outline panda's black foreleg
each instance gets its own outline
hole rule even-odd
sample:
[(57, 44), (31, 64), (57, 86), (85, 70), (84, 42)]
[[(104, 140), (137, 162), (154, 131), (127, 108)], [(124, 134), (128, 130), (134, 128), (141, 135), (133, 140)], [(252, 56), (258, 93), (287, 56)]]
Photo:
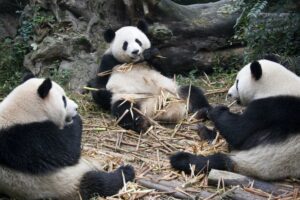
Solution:
[[(129, 165), (125, 165), (127, 166), (122, 166), (113, 172), (109, 173), (101, 171), (91, 171), (86, 173), (83, 177), (80, 183), (80, 193), (81, 197), (83, 200), (87, 200), (97, 195), (104, 197), (113, 195), (118, 193), (119, 190), (124, 186), (124, 182), (133, 181), (135, 177), (135, 173), (133, 167)], [(122, 172), (123, 172), (125, 180), (123, 180), (123, 177)]]
[(191, 112), (193, 113), (201, 109), (206, 108), (210, 108), (210, 106), (202, 90), (200, 88), (190, 85), (192, 86), (187, 85), (189, 86), (181, 86), (178, 91), (180, 98), (184, 99), (185, 100), (189, 100), (188, 104), (189, 106), (189, 112)]
[(110, 111), (111, 106), (111, 102), (112, 94), (109, 90), (103, 89), (98, 90), (100, 91), (94, 91), (92, 92), (92, 96), (96, 104), (101, 108), (108, 111), (109, 109)]
[(196, 174), (202, 171), (209, 171), (212, 169), (216, 169), (223, 170), (232, 171), (233, 167), (233, 165), (231, 159), (225, 154), (219, 153), (207, 156), (195, 155), (190, 153), (184, 152), (177, 152), (177, 153), (171, 156), (170, 159), (170, 163), (173, 168), (180, 171), (184, 171), (185, 173), (190, 174), (191, 172), (191, 166), (195, 166), (194, 170), (194, 174)]
[(119, 100), (112, 105), (112, 114), (119, 120), (118, 125), (126, 129), (129, 129), (139, 133), (139, 132), (143, 132), (147, 130), (150, 126), (150, 122), (142, 115), (138, 112), (137, 113), (136, 109), (139, 110), (139, 105), (125, 100)]
[(111, 107), (111, 102), (112, 94), (108, 89), (107, 91), (105, 85), (107, 81), (106, 79), (108, 78), (98, 77), (96, 77), (88, 82), (87, 86), (96, 89), (98, 89), (98, 91), (92, 91), (92, 97), (96, 104), (101, 108), (108, 111)]
[(251, 120), (247, 120), (241, 115), (233, 113), (231, 113), (227, 107), (223, 106), (217, 106), (208, 110), (208, 118), (214, 123), (215, 127), (219, 130), (220, 134), (224, 137), (230, 146), (234, 149), (240, 149), (242, 146), (247, 137), (250, 136), (253, 131), (254, 126), (252, 126), (252, 122)]

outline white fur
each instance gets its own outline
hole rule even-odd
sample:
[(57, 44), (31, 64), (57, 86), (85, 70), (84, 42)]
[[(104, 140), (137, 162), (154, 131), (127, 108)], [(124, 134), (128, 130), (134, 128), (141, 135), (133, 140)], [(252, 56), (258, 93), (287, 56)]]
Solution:
[(269, 97), (279, 95), (287, 95), (300, 96), (300, 78), (292, 72), (287, 69), (283, 66), (277, 63), (267, 60), (258, 60), (262, 68), (262, 75), (260, 79), (256, 80), (252, 77), (250, 69), (250, 63), (241, 69), (237, 75), (236, 80), (238, 80), (238, 91), (236, 85), (237, 81), (235, 81), (234, 85), (229, 89), (228, 94), (234, 98), (240, 99), (242, 105), (247, 105), (251, 101), (257, 99)]
[(41, 199), (55, 197), (61, 199), (76, 200), (80, 199), (78, 191), (80, 181), (83, 175), (87, 172), (93, 170), (98, 169), (95, 164), (97, 164), (82, 158), (77, 165), (66, 167), (60, 170), (44, 175), (31, 175), (15, 171), (4, 167), (0, 167), (0, 175), (1, 179), (0, 184), (0, 193), (3, 192), (8, 195), (22, 199)]
[[(133, 65), (132, 69), (127, 71), (119, 71), (117, 66), (114, 70), (106, 86), (107, 89), (113, 93), (112, 102), (113, 103), (121, 99), (125, 99), (137, 103), (141, 106), (141, 110), (144, 114), (157, 120), (176, 122), (183, 118), (186, 111), (186, 106), (185, 102), (177, 98), (177, 90), (178, 88), (176, 84), (173, 80), (162, 75), (158, 72), (150, 68), (147, 64), (143, 63), (139, 63)], [(172, 100), (162, 106), (164, 99), (170, 99)]]
[[(112, 53), (112, 54), (119, 62), (124, 63), (136, 62), (142, 59), (142, 54), (144, 50), (150, 48), (151, 46), (150, 40), (148, 38), (141, 30), (136, 27), (132, 26), (125, 26), (116, 31), (114, 40), (110, 43), (110, 46), (106, 53)], [(123, 44), (127, 40), (128, 44), (126, 51), (123, 50)], [(134, 40), (138, 39), (142, 42), (142, 46), (141, 46)], [(133, 54), (132, 52), (136, 50), (140, 51), (139, 52), (138, 54)]]
[[(59, 85), (52, 81), (52, 87), (50, 90), (48, 95), (43, 99), (39, 96), (37, 91), (39, 87), (45, 79), (33, 78), (28, 80), (14, 89), (0, 104), (0, 129), (5, 128), (12, 126), (16, 124), (25, 124), (35, 122), (39, 122), (49, 120), (53, 122), (62, 129), (66, 122), (66, 117), (74, 117), (77, 113), (77, 104), (73, 101), (69, 99), (66, 95), (64, 91)], [(62, 96), (66, 96), (67, 106), (65, 109)]]
[(288, 176), (291, 177), (300, 177), (300, 173), (299, 169), (300, 163), (300, 150), (299, 146), (300, 142), (300, 133), (289, 138), (283, 142), (265, 145), (260, 145), (248, 150), (240, 151), (236, 152), (232, 152), (230, 157), (234, 163), (234, 170), (247, 175), (256, 177), (260, 178), (264, 180), (273, 180), (285, 178)]

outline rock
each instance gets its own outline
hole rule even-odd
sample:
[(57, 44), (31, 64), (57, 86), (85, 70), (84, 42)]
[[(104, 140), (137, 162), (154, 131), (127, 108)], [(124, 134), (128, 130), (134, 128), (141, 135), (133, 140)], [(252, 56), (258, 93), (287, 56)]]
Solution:
[(14, 14), (1, 13), (0, 16), (0, 40), (5, 38), (7, 37), (14, 38), (16, 36), (18, 24), (18, 16), (17, 16)]
[(17, 11), (19, 11), (23, 9), (24, 7), (28, 2), (28, 0), (13, 1), (9, 0), (0, 0), (0, 40), (5, 38), (8, 37), (13, 38), (16, 36), (17, 30), (19, 23), (18, 18), (19, 20), (19, 14), (18, 16)]
[(95, 76), (95, 72), (97, 69), (99, 65), (96, 61), (98, 60), (98, 58), (96, 54), (92, 54), (80, 53), (76, 59), (76, 60), (72, 61), (72, 62), (64, 60), (60, 63), (59, 70), (60, 71), (68, 71), (71, 75), (68, 83), (68, 89), (80, 91), (81, 92), (83, 87), (86, 86), (87, 81), (91, 79), (91, 78)]
[(64, 34), (57, 34), (52, 36), (48, 36), (39, 44), (37, 44), (37, 50), (30, 53), (26, 55), (23, 63), (25, 67), (31, 71), (36, 75), (45, 76), (53, 75), (53, 73), (62, 73), (62, 75), (54, 74), (61, 79), (68, 79), (66, 80), (62, 80), (68, 83), (68, 87), (73, 90), (78, 90), (84, 86), (88, 80), (94, 76), (97, 68), (98, 67), (99, 53), (93, 49), (92, 45), (86, 36), (80, 34), (70, 33), (68, 35)]

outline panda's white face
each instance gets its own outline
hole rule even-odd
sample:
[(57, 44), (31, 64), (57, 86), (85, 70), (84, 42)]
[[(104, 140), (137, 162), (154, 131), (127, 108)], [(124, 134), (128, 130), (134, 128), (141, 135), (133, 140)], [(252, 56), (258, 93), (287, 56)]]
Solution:
[(253, 100), (263, 98), (280, 95), (287, 95), (300, 96), (300, 78), (280, 64), (267, 60), (260, 60), (255, 62), (248, 64), (241, 69), (238, 73), (235, 81), (233, 85), (228, 92), (228, 96), (232, 97), (238, 100), (239, 104), (246, 105)]
[(66, 96), (65, 91), (56, 83), (52, 81), (43, 79), (36, 78), (32, 78), (20, 85), (16, 88), (1, 102), (0, 107), (0, 128), (10, 127), (16, 124), (26, 124), (34, 122), (51, 121), (57, 125), (61, 129), (66, 125), (72, 123), (72, 118), (77, 115), (77, 104)]
[(127, 26), (121, 28), (115, 32), (115, 37), (111, 43), (110, 42), (110, 46), (109, 50), (118, 61), (122, 63), (126, 63), (135, 62), (139, 61), (143, 59), (143, 54), (144, 50), (150, 48), (151, 46), (150, 40), (148, 38), (141, 30), (136, 27), (132, 26)]

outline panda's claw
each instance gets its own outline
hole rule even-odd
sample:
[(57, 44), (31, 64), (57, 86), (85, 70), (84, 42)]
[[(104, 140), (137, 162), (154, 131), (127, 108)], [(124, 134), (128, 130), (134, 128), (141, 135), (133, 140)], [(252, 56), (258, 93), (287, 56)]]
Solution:
[(203, 140), (207, 140), (207, 141), (211, 142), (215, 139), (217, 134), (215, 130), (213, 129), (214, 130), (209, 129), (204, 125), (203, 124), (199, 124), (197, 128), (198, 128), (197, 132), (199, 137)]
[(134, 180), (135, 176), (135, 172), (134, 168), (130, 165), (124, 165), (126, 166), (121, 166), (117, 169), (123, 172), (125, 180), (125, 182), (132, 181)]

